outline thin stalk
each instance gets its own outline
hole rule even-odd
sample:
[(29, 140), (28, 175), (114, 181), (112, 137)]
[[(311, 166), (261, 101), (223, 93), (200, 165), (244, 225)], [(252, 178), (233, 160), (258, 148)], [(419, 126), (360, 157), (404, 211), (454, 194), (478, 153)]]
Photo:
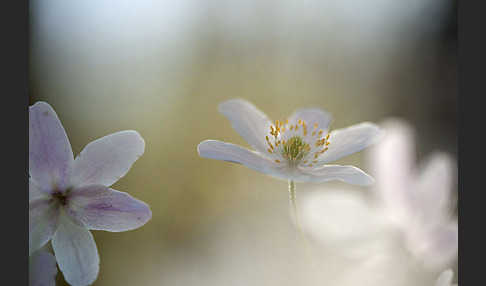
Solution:
[(309, 254), (309, 244), (302, 228), (299, 217), (298, 210), (296, 202), (296, 188), (295, 183), (293, 180), (289, 180), (289, 198), (292, 208), (295, 220), (296, 225), (301, 237), (301, 238), (305, 245), (307, 253)]

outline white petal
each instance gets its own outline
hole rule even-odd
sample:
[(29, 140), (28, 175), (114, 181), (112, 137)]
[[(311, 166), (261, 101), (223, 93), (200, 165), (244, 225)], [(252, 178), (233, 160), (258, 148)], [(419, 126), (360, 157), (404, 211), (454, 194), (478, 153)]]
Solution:
[(40, 187), (30, 178), (29, 179), (29, 202), (39, 199), (47, 199), (49, 196), (49, 192), (45, 190)]
[(326, 134), (330, 123), (332, 119), (331, 114), (327, 112), (317, 108), (307, 108), (303, 109), (299, 109), (294, 112), (289, 118), (289, 122), (298, 122), (299, 119), (304, 120), (308, 126), (308, 130), (310, 131), (314, 130), (314, 126), (317, 122), (318, 127), (317, 131), (318, 130), (322, 129), (324, 134)]
[(233, 99), (224, 102), (219, 105), (219, 111), (231, 121), (232, 126), (254, 149), (263, 153), (269, 148), (264, 137), (269, 134), (272, 123), (265, 114), (248, 101), (241, 99)]
[(63, 191), (67, 186), (69, 182), (69, 176), (73, 161), (73, 155), (70, 143), (63, 127), (57, 115), (50, 105), (44, 102), (39, 102), (29, 107), (29, 174), (37, 184), (43, 188), (50, 189), (57, 188)]
[(440, 274), (436, 282), (435, 286), (450, 286), (452, 285), (452, 281), (454, 274), (452, 270), (451, 269), (447, 269)]
[(371, 239), (381, 230), (382, 222), (379, 214), (368, 201), (362, 192), (357, 192), (352, 190), (340, 189), (331, 190), (317, 189), (313, 192), (307, 192), (302, 195), (302, 216), (304, 225), (312, 235), (327, 245), (340, 246), (344, 246), (344, 251), (351, 251), (354, 245), (366, 254), (363, 248), (368, 245), (364, 242)]
[(262, 173), (274, 176), (279, 178), (286, 179), (287, 177), (284, 173), (284, 169), (279, 167), (278, 164), (263, 157), (259, 154), (242, 147), (229, 143), (213, 140), (206, 140), (197, 145), (198, 152), (201, 157), (225, 161), (244, 165), (249, 168)]
[(439, 221), (447, 218), (450, 216), (451, 208), (451, 192), (453, 189), (453, 183), (456, 178), (456, 167), (451, 157), (446, 154), (440, 153), (433, 153), (424, 165), (419, 174), (416, 189), (416, 207), (421, 210), (421, 214), (423, 218), (430, 222)]
[(67, 213), (82, 224), (89, 229), (102, 230), (117, 232), (135, 229), (145, 224), (152, 216), (149, 206), (145, 203), (132, 197), (126, 193), (117, 191), (101, 185), (93, 185), (75, 189), (70, 193)]
[(394, 119), (390, 119), (382, 124), (384, 131), (384, 136), (378, 143), (370, 148), (366, 153), (369, 164), (370, 173), (376, 178), (376, 183), (373, 189), (378, 197), (383, 202), (386, 212), (391, 220), (396, 223), (403, 224), (414, 210), (413, 199), (413, 191), (412, 184), (415, 180), (414, 174), (416, 154), (414, 140), (414, 133), (412, 127), (402, 120)]
[(40, 250), (34, 253), (30, 258), (29, 265), (29, 286), (55, 286), (55, 278), (57, 274), (57, 270), (55, 257), (50, 253), (46, 251)]
[(143, 139), (137, 131), (121, 131), (98, 139), (89, 143), (81, 152), (77, 157), (74, 163), (72, 180), (71, 182), (73, 186), (78, 186), (96, 184), (110, 186), (127, 173), (134, 162), (144, 153), (145, 143)]
[(330, 133), (328, 150), (320, 156), (319, 163), (325, 163), (332, 162), (346, 156), (362, 150), (375, 142), (378, 138), (380, 134), (380, 128), (374, 124), (366, 122), (341, 129), (335, 130)]
[(40, 248), (48, 242), (56, 231), (58, 225), (59, 209), (58, 205), (54, 202), (47, 199), (36, 199), (38, 200), (29, 201), (29, 255)]
[(99, 270), (99, 258), (97, 248), (92, 235), (88, 229), (75, 225), (64, 213), (60, 217), (60, 224), (58, 229), (54, 235), (52, 241), (52, 246), (60, 269), (63, 274), (66, 281), (73, 286), (82, 286), (92, 284), (97, 278)]
[(356, 167), (352, 166), (330, 165), (325, 165), (320, 167), (314, 168), (307, 168), (299, 167), (300, 174), (295, 177), (295, 181), (306, 182), (324, 182), (333, 180), (337, 180), (345, 182), (350, 184), (357, 185), (369, 185), (374, 182), (373, 178), (360, 169)]
[(438, 269), (448, 265), (457, 259), (458, 241), (458, 228), (457, 221), (453, 220), (451, 222), (435, 225), (409, 225), (405, 230), (407, 247), (414, 256), (424, 263), (422, 264), (430, 269)]

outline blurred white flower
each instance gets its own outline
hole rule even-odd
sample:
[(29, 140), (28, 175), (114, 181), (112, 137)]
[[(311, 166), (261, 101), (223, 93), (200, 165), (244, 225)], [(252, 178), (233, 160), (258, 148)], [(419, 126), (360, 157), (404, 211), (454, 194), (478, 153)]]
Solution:
[(389, 120), (384, 125), (385, 137), (367, 153), (367, 158), (372, 167), (370, 171), (376, 178), (376, 182), (372, 190), (375, 197), (367, 197), (362, 193), (351, 190), (332, 190), (310, 193), (304, 198), (303, 217), (305, 226), (313, 236), (320, 241), (343, 250), (347, 255), (351, 254), (362, 258), (377, 252), (396, 252), (396, 233), (409, 253), (426, 267), (430, 269), (439, 269), (451, 263), (457, 256), (458, 229), (457, 220), (453, 218), (451, 206), (451, 193), (455, 176), (455, 166), (448, 154), (434, 153), (423, 167), (417, 168), (414, 164), (415, 155), (412, 129), (404, 122), (397, 120)]
[[(141, 136), (135, 131), (121, 131), (90, 142), (74, 160), (70, 143), (63, 127), (55, 112), (50, 105), (44, 102), (38, 102), (29, 108), (29, 255), (52, 239), (52, 245), (58, 265), (68, 283), (72, 285), (87, 285), (93, 283), (99, 273), (99, 256), (93, 237), (89, 230), (102, 230), (117, 232), (135, 229), (145, 224), (152, 217), (149, 206), (125, 193), (108, 188), (128, 172), (131, 166), (144, 152), (145, 144)], [(45, 254), (39, 259), (48, 259)]]
[(215, 140), (205, 140), (197, 146), (199, 156), (242, 164), (251, 169), (282, 179), (300, 182), (323, 182), (333, 180), (339, 180), (347, 183), (359, 185), (367, 185), (373, 182), (373, 178), (355, 166), (329, 165), (328, 163), (364, 149), (375, 141), (381, 130), (374, 124), (366, 122), (330, 132), (328, 127), (331, 120), (331, 115), (321, 110), (313, 108), (297, 110), (286, 122), (276, 120), (273, 125), (266, 115), (250, 103), (241, 99), (233, 99), (220, 104), (219, 109), (231, 122), (233, 127), (256, 151), (252, 151), (233, 144)]
[(452, 270), (451, 269), (447, 269), (440, 274), (436, 282), (435, 286), (458, 286), (458, 284), (452, 284), (452, 282), (454, 274)]

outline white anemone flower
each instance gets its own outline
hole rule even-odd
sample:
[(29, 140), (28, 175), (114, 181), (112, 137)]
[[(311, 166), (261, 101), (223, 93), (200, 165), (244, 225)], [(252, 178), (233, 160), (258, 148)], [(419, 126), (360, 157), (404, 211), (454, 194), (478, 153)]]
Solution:
[(143, 154), (145, 146), (143, 138), (135, 131), (121, 131), (90, 142), (74, 160), (70, 143), (63, 127), (55, 112), (50, 105), (44, 102), (38, 102), (29, 108), (29, 255), (51, 241), (57, 263), (67, 282), (73, 285), (88, 285), (94, 282), (99, 272), (99, 257), (97, 248), (90, 230), (103, 230), (113, 232), (128, 231), (144, 225), (152, 216), (149, 206), (125, 193), (108, 188), (126, 174), (134, 162)]
[(458, 284), (452, 284), (454, 273), (452, 270), (453, 269), (447, 269), (440, 274), (436, 282), (435, 286), (458, 286)]
[(251, 146), (255, 150), (251, 150), (237, 145), (216, 140), (205, 140), (198, 145), (198, 153), (202, 157), (241, 164), (249, 168), (280, 179), (298, 182), (322, 182), (337, 180), (356, 185), (368, 185), (373, 182), (373, 178), (360, 169), (353, 166), (333, 165), (329, 163), (364, 149), (375, 141), (381, 130), (374, 124), (365, 122), (350, 127), (329, 132), (329, 125), (331, 121), (331, 114), (316, 108), (300, 109), (295, 112), (285, 121), (272, 121), (252, 104), (242, 99), (231, 99), (219, 105), (219, 111), (231, 121), (233, 127)]

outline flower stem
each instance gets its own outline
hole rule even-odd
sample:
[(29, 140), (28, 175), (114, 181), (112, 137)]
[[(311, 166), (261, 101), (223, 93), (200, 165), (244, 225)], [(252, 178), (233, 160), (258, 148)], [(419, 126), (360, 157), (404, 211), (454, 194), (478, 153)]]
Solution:
[(309, 244), (304, 233), (300, 223), (297, 206), (296, 201), (296, 188), (295, 183), (293, 180), (289, 180), (289, 199), (292, 206), (294, 216), (296, 225), (298, 229), (301, 236), (301, 238), (306, 246), (307, 251), (309, 254)]
[(301, 230), (300, 223), (298, 216), (298, 214), (296, 202), (296, 190), (295, 183), (293, 180), (289, 180), (289, 199), (293, 209), (294, 219), (295, 217), (296, 224), (299, 230)]

